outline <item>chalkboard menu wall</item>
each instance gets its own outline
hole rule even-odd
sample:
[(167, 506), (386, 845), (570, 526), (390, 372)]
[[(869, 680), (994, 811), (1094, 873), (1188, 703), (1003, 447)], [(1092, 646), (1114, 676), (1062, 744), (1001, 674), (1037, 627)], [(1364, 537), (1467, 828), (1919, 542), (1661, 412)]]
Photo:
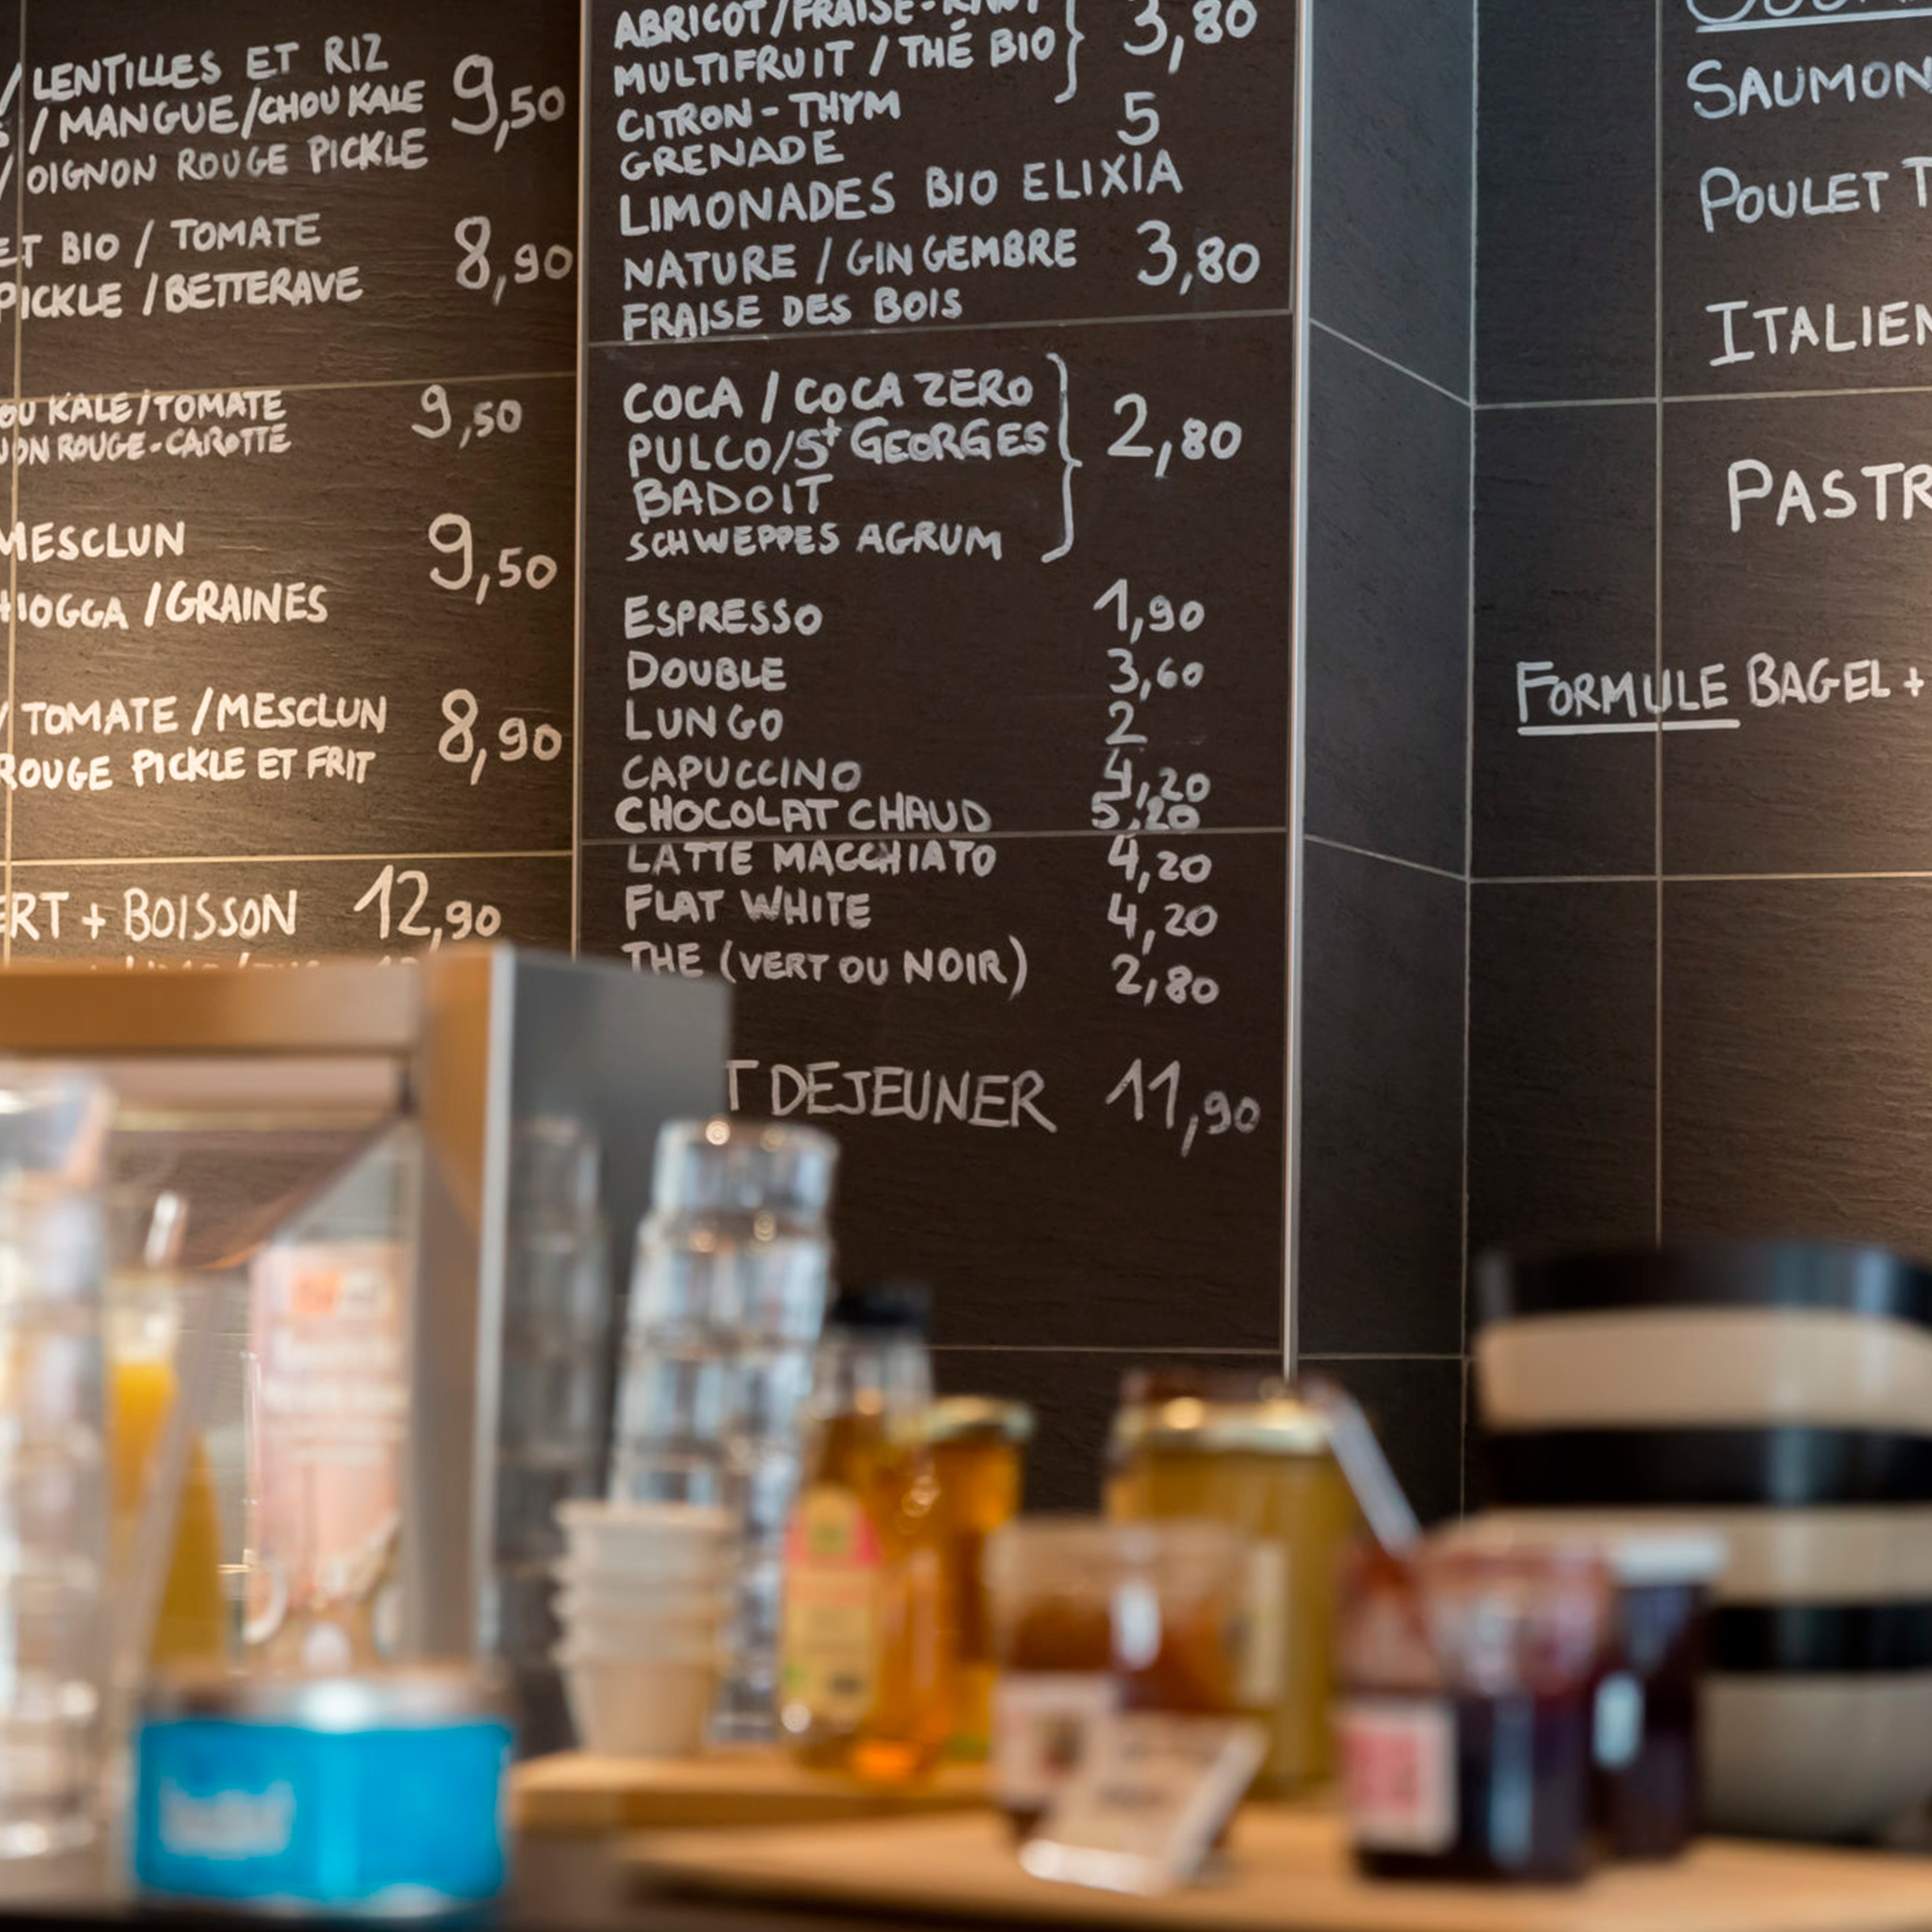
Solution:
[[(645, 970), (728, 973), (737, 984), (736, 1103), (837, 1131), (847, 1150), (841, 1220), (844, 1272), (913, 1271), (939, 1288), (942, 1372), (953, 1383), (1032, 1396), (1054, 1416), (1050, 1499), (1091, 1498), (1099, 1437), (1121, 1368), (1150, 1354), (1268, 1364), (1280, 1359), (1289, 1189), (1296, 17), (1275, 0), (943, 7), (938, 0), (754, 0), (682, 19), (596, 0), (587, 14), (581, 939)], [(1318, 8), (1315, 42), (1367, 110), (1336, 117), (1329, 268), (1337, 302), (1398, 333), (1333, 364), (1331, 425), (1358, 406), (1404, 442), (1416, 405), (1377, 355), (1396, 353), (1414, 278), (1363, 293), (1349, 278), (1382, 274), (1379, 190), (1401, 197), (1418, 172), (1453, 182), (1453, 488), (1466, 488), (1469, 17), (1467, 5)], [(1454, 1472), (1460, 1367), (1442, 1360), (1369, 1364), (1373, 1390), (1436, 1426), (1427, 1458)], [(1391, 766), (1413, 713), (1398, 701), (1384, 734), (1338, 692), (1310, 769), (1332, 774), (1371, 748)], [(1453, 1204), (1433, 1290), (1453, 1305), (1460, 1086), (1427, 1124)], [(1334, 558), (1362, 542), (1366, 498), (1339, 506), (1309, 538)], [(1465, 675), (1466, 549), (1446, 607), (1459, 694)], [(1394, 1328), (1358, 1349), (1344, 1317), (1318, 1330), (1337, 1353), (1415, 1352)], [(1459, 1072), (1462, 890), (1459, 831), (1449, 1063)], [(1460, 821), (1462, 713), (1442, 723)], [(1418, 81), (1446, 44), (1460, 92)], [(1388, 654), (1387, 606), (1352, 640)]]
[(1925, 445), (1932, 435), (1932, 293), (1925, 277), (1932, 17), (1896, 0), (1486, 0), (1484, 9), (1471, 1228), (1476, 1240), (1797, 1232), (1876, 1238), (1932, 1252), (1932, 1206), (1922, 1172), (1932, 1131), (1932, 713)]
[(577, 14), (556, 0), (478, 0), (462, 8), (180, 0), (131, 9), (112, 0), (17, 0), (0, 8), (0, 319), (10, 350), (0, 441), (8, 464), (4, 720), (4, 957), (144, 967), (404, 951), (476, 936), (567, 944), (570, 930)]
[(1052, 1461), (1091, 1489), (1095, 1430), (1126, 1362), (1182, 1351), (1278, 1361), (1283, 1337), (1293, 410), (1294, 10), (1276, 0), (1149, 0), (1134, 8), (886, 0), (743, 0), (680, 16), (598, 0), (587, 9), (582, 946), (661, 973), (725, 972), (736, 983), (736, 1106), (830, 1127), (844, 1146), (840, 1240), (848, 1277), (911, 1271), (935, 1282), (947, 1378), (1050, 1401), (1079, 1440)]

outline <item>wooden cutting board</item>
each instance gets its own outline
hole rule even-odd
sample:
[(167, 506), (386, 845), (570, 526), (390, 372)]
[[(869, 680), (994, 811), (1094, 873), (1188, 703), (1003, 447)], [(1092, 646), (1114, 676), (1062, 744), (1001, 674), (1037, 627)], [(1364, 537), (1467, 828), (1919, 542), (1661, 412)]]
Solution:
[(638, 1838), (625, 1848), (626, 1861), (658, 1888), (951, 1918), (1243, 1932), (1932, 1932), (1932, 1861), (1710, 1839), (1672, 1865), (1612, 1868), (1578, 1888), (1558, 1890), (1369, 1882), (1354, 1873), (1336, 1817), (1292, 1808), (1250, 1808), (1237, 1825), (1232, 1879), (1154, 1901), (1036, 1882), (1017, 1866), (1005, 1821), (991, 1812), (802, 1829), (733, 1832)]
[(518, 1829), (536, 1834), (586, 1835), (625, 1831), (705, 1829), (723, 1826), (776, 1826), (958, 1810), (986, 1802), (984, 1768), (973, 1765), (947, 1766), (928, 1784), (908, 1790), (883, 1790), (852, 1780), (802, 1770), (782, 1751), (746, 1749), (679, 1762), (608, 1757), (572, 1751), (531, 1760), (516, 1767), (512, 1775), (512, 1818)]

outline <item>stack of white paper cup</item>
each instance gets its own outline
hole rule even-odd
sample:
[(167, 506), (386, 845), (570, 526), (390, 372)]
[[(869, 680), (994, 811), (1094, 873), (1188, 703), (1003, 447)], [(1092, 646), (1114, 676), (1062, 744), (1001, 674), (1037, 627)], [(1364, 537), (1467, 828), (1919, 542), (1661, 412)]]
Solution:
[(672, 1758), (693, 1755), (702, 1748), (717, 1678), (721, 1640), (731, 1599), (736, 1521), (729, 1510), (690, 1504), (578, 1499), (560, 1504), (556, 1514), (567, 1539), (567, 1555), (557, 1566), (557, 1613), (563, 1635), (557, 1652), (580, 1745), (600, 1754)]

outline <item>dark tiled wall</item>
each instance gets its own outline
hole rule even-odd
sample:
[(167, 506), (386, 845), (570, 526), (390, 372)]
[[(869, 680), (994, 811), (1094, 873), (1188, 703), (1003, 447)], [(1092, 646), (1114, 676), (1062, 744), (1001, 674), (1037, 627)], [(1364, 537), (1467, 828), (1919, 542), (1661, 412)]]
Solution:
[[(1727, 466), (1742, 458), (1808, 477), (1919, 454), (1932, 429), (1932, 347), (1863, 341), (1860, 304), (1923, 291), (1923, 218), (1909, 190), (1853, 220), (1706, 223), (1696, 196), (1704, 170), (1724, 165), (1750, 182), (1889, 167), (1924, 145), (1923, 97), (1714, 119), (1699, 112), (1694, 70), (1789, 70), (1787, 40), (1822, 72), (1902, 53), (1890, 20), (1806, 7), (1807, 34), (1705, 35), (1675, 0), (1481, 0), (1469, 1178), (1471, 1241), (1616, 1240), (1785, 1233), (1871, 1238), (1932, 1252), (1932, 1197), (1922, 1178), (1932, 1125), (1932, 698), (1924, 523), (1864, 506), (1851, 517), (1731, 519)], [(1671, 682), (1721, 665), (1727, 710), (1610, 736), (1524, 736), (1522, 666)], [(1711, 303), (1748, 297), (1754, 304), (1837, 302), (1839, 346), (1727, 361)], [(1889, 695), (1752, 706), (1746, 668), (1755, 652), (1843, 675), (1848, 661), (1876, 660)]]
[(1298, 1320), (1300, 1360), (1335, 1372), (1365, 1400), (1424, 1512), (1440, 1516), (1460, 1504), (1463, 1374), (1463, 1128), (1467, 932), (1474, 0), (1306, 0), (1312, 8), (1304, 878), (1300, 988), (1301, 1124)]

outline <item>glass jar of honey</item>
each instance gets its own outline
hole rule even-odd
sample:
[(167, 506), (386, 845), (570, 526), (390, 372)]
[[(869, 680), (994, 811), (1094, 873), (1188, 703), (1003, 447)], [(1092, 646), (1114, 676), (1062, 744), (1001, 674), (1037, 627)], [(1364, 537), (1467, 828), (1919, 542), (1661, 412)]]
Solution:
[(1331, 1454), (1325, 1420), (1272, 1377), (1163, 1372), (1129, 1377), (1110, 1442), (1108, 1514), (1118, 1521), (1210, 1518), (1234, 1526), (1245, 1538), (1244, 1649), (1238, 1684), (1238, 1707), (1268, 1726), (1270, 1748), (1256, 1789), (1272, 1796), (1303, 1790), (1329, 1777), (1334, 1762), (1330, 1720), (1335, 1630), (1341, 1579), (1360, 1520), (1352, 1495)]
[(1210, 1522), (1114, 1524), (1088, 1517), (1024, 1518), (995, 1532), (987, 1544), (986, 1571), (996, 1677), (992, 1705), (992, 1796), (1023, 1837), (1033, 1829), (1081, 1763), (1090, 1732), (1101, 1720), (1121, 1709), (1224, 1715), (1234, 1711), (1244, 1573), (1241, 1539), (1228, 1525)]
[(926, 1411), (922, 1430), (938, 1486), (946, 1575), (946, 1616), (956, 1663), (953, 1731), (948, 1754), (962, 1760), (983, 1760), (988, 1753), (994, 1670), (982, 1571), (986, 1539), (1018, 1514), (1022, 1486), (1024, 1450), (1034, 1431), (1034, 1413), (1024, 1404), (981, 1396), (951, 1396), (936, 1400)]

